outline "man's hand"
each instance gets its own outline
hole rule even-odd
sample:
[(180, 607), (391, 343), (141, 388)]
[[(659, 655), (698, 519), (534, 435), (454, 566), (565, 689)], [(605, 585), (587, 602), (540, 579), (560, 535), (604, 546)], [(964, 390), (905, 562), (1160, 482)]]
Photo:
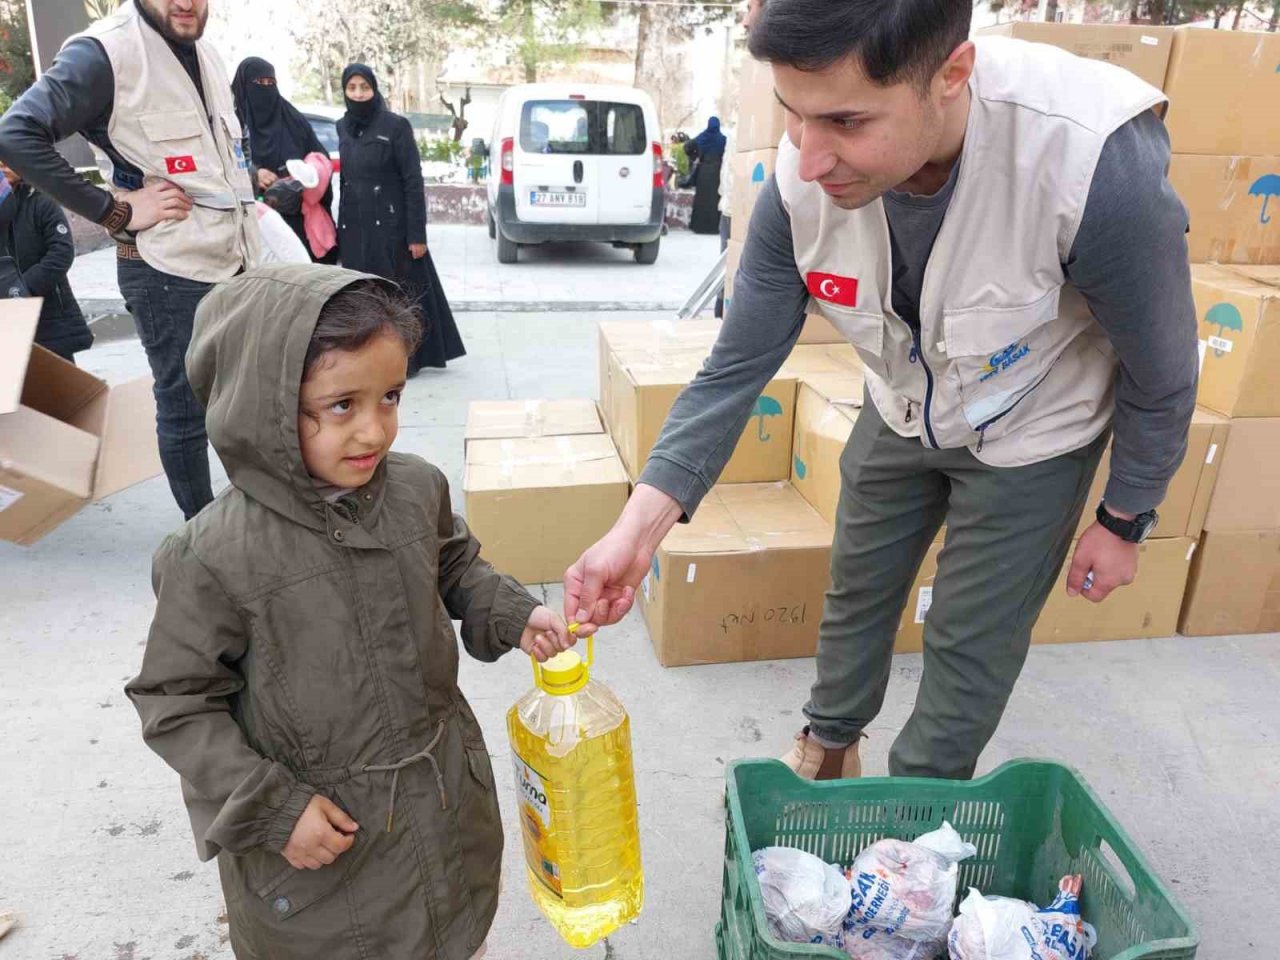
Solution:
[(265, 168), (259, 168), (257, 172), (257, 176), (258, 186), (265, 191), (275, 184), (279, 178), (272, 170)]
[[(1101, 603), (1114, 589), (1133, 583), (1138, 567), (1139, 545), (1126, 542), (1095, 522), (1086, 531), (1077, 545), (1068, 576), (1066, 593), (1073, 598), (1082, 595), (1094, 603)], [(1111, 511), (1119, 519), (1133, 520), (1135, 515)]]
[(289, 840), (282, 853), (285, 858), (294, 868), (315, 870), (332, 863), (342, 854), (351, 848), (355, 841), (354, 833), (360, 828), (345, 812), (326, 797), (315, 794), (297, 822)]
[(131, 205), (133, 215), (126, 229), (139, 233), (164, 221), (178, 221), (185, 220), (193, 206), (193, 202), (182, 189), (166, 181), (155, 181), (138, 190), (125, 193), (120, 197)]
[(424, 243), (412, 243), (408, 248), (412, 258), (416, 260), (424, 257), (427, 251), (427, 245)]
[(589, 636), (600, 627), (618, 623), (633, 606), (635, 592), (649, 568), (653, 554), (666, 534), (682, 515), (683, 509), (674, 499), (651, 486), (639, 484), (619, 519), (607, 535), (584, 553), (565, 575), (565, 616), (582, 624), (578, 636)]
[(520, 649), (542, 663), (573, 646), (577, 638), (570, 633), (564, 620), (555, 612), (544, 606), (538, 606), (532, 613), (521, 637)]

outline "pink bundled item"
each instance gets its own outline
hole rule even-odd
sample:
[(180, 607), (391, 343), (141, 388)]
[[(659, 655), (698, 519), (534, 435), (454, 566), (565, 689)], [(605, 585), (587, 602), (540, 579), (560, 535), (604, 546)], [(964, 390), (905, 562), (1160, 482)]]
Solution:
[(329, 187), (333, 173), (333, 163), (329, 157), (319, 152), (312, 152), (300, 163), (290, 160), (287, 164), (290, 174), (303, 185), (302, 211), (304, 220), (304, 229), (312, 254), (317, 258), (323, 257), (337, 245), (337, 230), (330, 213), (321, 203)]

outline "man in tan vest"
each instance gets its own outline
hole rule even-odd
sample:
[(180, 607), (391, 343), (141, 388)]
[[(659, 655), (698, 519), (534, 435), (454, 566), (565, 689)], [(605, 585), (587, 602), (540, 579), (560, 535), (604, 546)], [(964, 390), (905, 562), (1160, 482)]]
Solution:
[[(678, 399), (620, 520), (566, 575), (566, 614), (589, 627), (624, 616), (660, 542), (672, 525), (693, 513), (725, 465), (762, 389), (788, 356), (810, 310), (820, 312), (856, 347), (865, 367), (867, 395), (841, 462), (842, 485), (808, 721), (785, 760), (804, 777), (833, 778), (859, 774), (859, 742), (881, 708), (890, 676), (895, 633), (916, 572), (944, 522), (946, 535), (924, 629), (923, 673), (915, 706), (888, 754), (894, 776), (970, 777), (1001, 718), (1027, 654), (1032, 628), (1069, 555), (1068, 593), (1098, 603), (1134, 578), (1143, 541), (1184, 452), (1197, 389), (1197, 336), (1186, 241), (1187, 213), (1166, 179), (1171, 144), (1155, 108), (1164, 95), (1126, 71), (1042, 45), (1001, 38), (970, 40), (971, 0), (769, 0), (749, 34), (751, 54), (771, 63), (776, 96), (788, 115), (775, 174), (755, 204), (729, 317), (703, 370)], [(1104, 448), (1114, 434), (1104, 502), (1085, 503)], [(1073, 547), (1074, 532), (1086, 507), (1095, 521)]]
[[(188, 520), (212, 500), (204, 413), (189, 387), (184, 364), (197, 304), (213, 285), (257, 264), (260, 249), (253, 194), (227, 74), (217, 51), (201, 40), (208, 16), (208, 0), (127, 0), (116, 13), (69, 40), (48, 71), (0, 120), (0, 159), (65, 207), (106, 228), (117, 243), (118, 283), (145, 349), (155, 380), (159, 450), (173, 495)], [(93, 147), (108, 187), (104, 191), (85, 180), (55, 151), (55, 144), (75, 133), (81, 133)]]

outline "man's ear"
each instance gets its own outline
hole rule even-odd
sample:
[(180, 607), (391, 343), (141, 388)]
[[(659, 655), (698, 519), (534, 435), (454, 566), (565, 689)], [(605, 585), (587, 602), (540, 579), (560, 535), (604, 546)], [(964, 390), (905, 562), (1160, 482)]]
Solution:
[(935, 83), (944, 103), (953, 101), (963, 93), (974, 71), (976, 55), (976, 48), (973, 42), (965, 41), (954, 50), (935, 76)]

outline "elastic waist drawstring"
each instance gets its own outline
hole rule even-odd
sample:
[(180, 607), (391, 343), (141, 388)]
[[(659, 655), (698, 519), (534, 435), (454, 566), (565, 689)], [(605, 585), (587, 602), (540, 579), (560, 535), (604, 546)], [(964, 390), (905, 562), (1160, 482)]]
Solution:
[(447, 810), (448, 806), (443, 774), (433, 752), (443, 738), (445, 731), (445, 721), (441, 721), (435, 735), (429, 744), (421, 751), (392, 764), (379, 765), (369, 764), (362, 767), (363, 773), (393, 772), (386, 830), (389, 834), (392, 830), (399, 774), (403, 769), (425, 760), (431, 764), (434, 772), (440, 797), (442, 810)]

